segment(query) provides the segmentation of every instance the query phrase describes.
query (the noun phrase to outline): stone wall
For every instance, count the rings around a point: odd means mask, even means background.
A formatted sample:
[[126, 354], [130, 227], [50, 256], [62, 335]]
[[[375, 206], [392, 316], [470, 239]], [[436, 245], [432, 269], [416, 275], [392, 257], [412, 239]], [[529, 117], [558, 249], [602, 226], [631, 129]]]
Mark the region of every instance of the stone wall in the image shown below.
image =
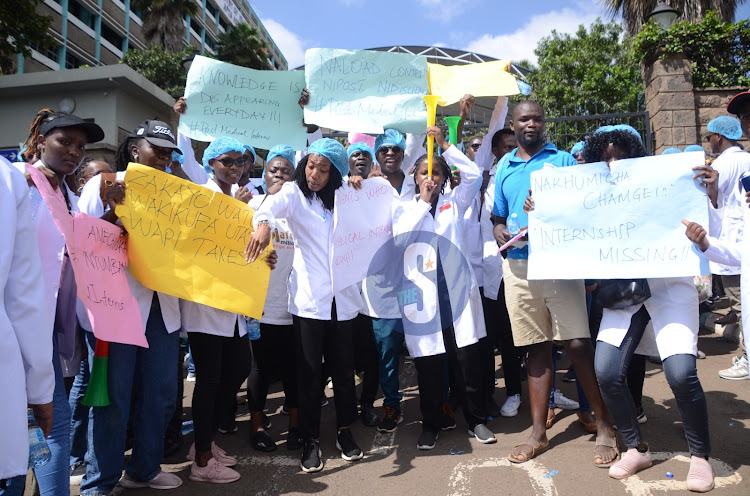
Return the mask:
[[[715, 88], [697, 89], [693, 87], [692, 73], [689, 60], [683, 56], [671, 56], [662, 60], [658, 58], [642, 67], [645, 87], [646, 109], [649, 114], [654, 154], [660, 154], [665, 148], [676, 147], [682, 150], [689, 144], [701, 144], [709, 155], [710, 151], [703, 138], [707, 133], [706, 126], [710, 120], [721, 115], [727, 115], [726, 106], [730, 99], [744, 88]], [[746, 149], [750, 149], [747, 140], [743, 139], [741, 143]]]

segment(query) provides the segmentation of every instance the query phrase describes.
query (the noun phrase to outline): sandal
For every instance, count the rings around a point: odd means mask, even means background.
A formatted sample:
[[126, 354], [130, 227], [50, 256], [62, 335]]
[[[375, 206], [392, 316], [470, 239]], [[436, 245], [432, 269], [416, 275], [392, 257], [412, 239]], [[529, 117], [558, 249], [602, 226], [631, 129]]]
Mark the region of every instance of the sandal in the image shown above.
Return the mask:
[[[523, 463], [528, 461], [549, 449], [550, 444], [548, 440], [545, 445], [537, 441], [534, 445], [527, 443], [519, 444], [513, 447], [511, 454], [507, 458], [513, 463]], [[519, 450], [518, 456], [523, 457], [523, 460], [519, 460], [514, 456], [514, 452], [519, 448], [524, 446], [528, 446], [531, 447], [531, 452], [529, 456], [524, 452]]]
[[[587, 412], [578, 412], [578, 422], [582, 424], [585, 429], [588, 433], [597, 433], [597, 425], [593, 415]], [[588, 415], [589, 419], [593, 422], [588, 422], [584, 420], [584, 415]]]
[[546, 427], [547, 429], [551, 428], [554, 423], [556, 419], [556, 414], [554, 408], [549, 408], [548, 411], [546, 423]]
[[256, 450], [264, 452], [270, 452], [275, 451], [277, 447], [275, 443], [269, 434], [266, 431], [262, 430], [256, 432], [251, 438], [250, 442], [252, 447]]
[[617, 455], [613, 459], [608, 462], [604, 463], [597, 463], [597, 460], [605, 461], [601, 454], [595, 452], [594, 461], [595, 466], [601, 468], [608, 468], [617, 463], [620, 458], [620, 453], [617, 438], [615, 434], [613, 437], [608, 439], [603, 436], [597, 436], [595, 444], [595, 449], [600, 446], [601, 446], [613, 449]]

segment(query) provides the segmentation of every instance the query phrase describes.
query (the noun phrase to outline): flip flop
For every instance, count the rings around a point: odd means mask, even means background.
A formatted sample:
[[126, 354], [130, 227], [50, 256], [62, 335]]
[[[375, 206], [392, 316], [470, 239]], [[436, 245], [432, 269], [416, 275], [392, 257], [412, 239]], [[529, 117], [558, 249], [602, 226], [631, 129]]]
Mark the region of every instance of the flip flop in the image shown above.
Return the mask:
[[[534, 458], [548, 449], [550, 445], [549, 441], [544, 445], [538, 442], [533, 445], [526, 443], [522, 443], [514, 446], [512, 451], [507, 458], [513, 463], [523, 463], [528, 461]], [[524, 452], [520, 452], [518, 455], [523, 457], [525, 459], [521, 460], [517, 459], [512, 453], [517, 449], [523, 446], [528, 446], [532, 448], [530, 457]]]
[[578, 416], [578, 422], [583, 425], [583, 426], [588, 433], [597, 433], [597, 425], [595, 421], [593, 422], [585, 422], [582, 417], [582, 415], [579, 411]]
[[595, 447], [602, 446], [614, 449], [617, 454], [610, 462], [604, 463], [597, 463], [597, 460], [604, 460], [604, 458], [600, 455], [595, 452], [594, 461], [595, 466], [601, 468], [608, 468], [617, 462], [620, 458], [620, 453], [618, 445], [617, 437], [615, 434], [609, 441], [605, 438], [606, 439], [599, 439], [603, 437], [598, 435], [595, 443]]

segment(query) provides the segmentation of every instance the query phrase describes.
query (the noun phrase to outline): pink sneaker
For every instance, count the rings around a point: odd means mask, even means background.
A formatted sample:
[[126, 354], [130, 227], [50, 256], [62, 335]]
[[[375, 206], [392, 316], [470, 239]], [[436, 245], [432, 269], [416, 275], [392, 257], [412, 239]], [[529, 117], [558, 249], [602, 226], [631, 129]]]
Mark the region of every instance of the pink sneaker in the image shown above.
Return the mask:
[[173, 489], [182, 486], [182, 480], [177, 475], [162, 471], [155, 477], [148, 481], [137, 481], [126, 473], [119, 482], [122, 487], [130, 489], [143, 488], [148, 488], [164, 490], [167, 489]]
[[650, 451], [643, 453], [639, 452], [636, 448], [630, 448], [621, 458], [618, 462], [611, 466], [609, 470], [609, 476], [615, 479], [623, 479], [631, 476], [642, 470], [652, 466], [652, 461]]
[[193, 461], [189, 478], [191, 481], [215, 483], [219, 484], [235, 482], [240, 478], [240, 474], [232, 469], [224, 466], [212, 457], [208, 462], [206, 467], [200, 467]]
[[713, 469], [708, 461], [701, 457], [691, 456], [691, 460], [689, 472], [687, 478], [687, 487], [690, 491], [699, 492], [708, 492], [714, 488], [714, 473]]
[[[212, 442], [211, 447], [211, 451], [213, 458], [226, 467], [231, 467], [237, 465], [237, 460], [233, 457], [227, 455], [225, 451], [216, 445], [215, 442]], [[189, 461], [195, 461], [195, 443], [193, 443], [190, 448], [188, 454], [186, 458]]]

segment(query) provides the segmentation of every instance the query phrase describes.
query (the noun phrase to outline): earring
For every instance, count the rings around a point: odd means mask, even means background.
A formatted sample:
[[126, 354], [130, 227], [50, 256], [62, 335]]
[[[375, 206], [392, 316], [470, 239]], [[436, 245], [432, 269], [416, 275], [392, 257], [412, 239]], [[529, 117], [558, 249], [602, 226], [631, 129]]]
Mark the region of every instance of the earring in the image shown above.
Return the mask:
[[137, 162], [138, 160], [138, 156], [136, 153], [133, 157], [134, 161]]

